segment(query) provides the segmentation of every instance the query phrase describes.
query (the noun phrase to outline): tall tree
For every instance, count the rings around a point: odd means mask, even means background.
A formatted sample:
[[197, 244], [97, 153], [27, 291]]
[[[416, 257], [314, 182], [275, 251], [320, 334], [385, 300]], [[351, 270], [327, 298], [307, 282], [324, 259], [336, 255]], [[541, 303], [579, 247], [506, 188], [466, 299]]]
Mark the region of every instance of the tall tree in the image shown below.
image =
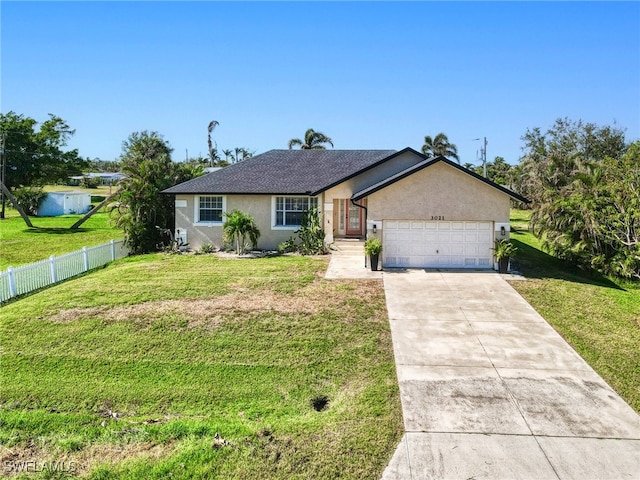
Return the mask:
[[124, 230], [126, 243], [134, 254], [147, 253], [159, 249], [171, 239], [167, 233], [174, 231], [174, 201], [172, 196], [161, 194], [163, 190], [189, 179], [198, 174], [190, 165], [175, 163], [171, 160], [171, 147], [157, 132], [133, 132], [123, 144], [123, 153], [120, 158], [122, 171], [127, 177], [120, 182], [121, 188], [113, 205], [116, 219], [116, 225]]
[[595, 268], [608, 274], [640, 278], [640, 177], [640, 142], [627, 147], [624, 140], [624, 131], [618, 128], [560, 119], [544, 133], [538, 128], [527, 131], [523, 138], [526, 145], [520, 166], [521, 191], [532, 200], [531, 228], [551, 253], [584, 268]]
[[77, 149], [65, 150], [68, 141], [75, 133], [63, 119], [54, 115], [50, 114], [48, 119], [40, 124], [40, 128], [36, 130], [38, 122], [34, 119], [11, 111], [5, 114], [0, 114], [0, 139], [2, 151], [2, 180], [9, 190], [24, 186], [29, 187], [64, 181], [70, 176], [80, 174], [87, 165], [87, 161], [79, 156]]
[[332, 139], [324, 134], [316, 131], [310, 128], [305, 133], [304, 140], [299, 138], [293, 138], [289, 141], [288, 146], [290, 150], [295, 146], [300, 146], [301, 149], [326, 149], [326, 146], [323, 144], [329, 144], [333, 147]]
[[454, 159], [459, 163], [459, 158], [456, 145], [449, 142], [448, 137], [443, 133], [438, 133], [435, 137], [425, 136], [422, 148], [422, 153], [430, 157], [443, 156], [447, 158]]
[[214, 167], [214, 164], [219, 160], [219, 156], [217, 150], [217, 146], [214, 148], [211, 135], [216, 126], [220, 124], [215, 119], [208, 124], [208, 151], [211, 163], [210, 166]]
[[[487, 162], [486, 166], [487, 176], [488, 179], [500, 185], [506, 186], [510, 186], [511, 180], [511, 171], [513, 167], [501, 156], [496, 156], [493, 162]], [[478, 166], [473, 169], [476, 174], [483, 175], [485, 170], [482, 166]]]
[[237, 147], [233, 149], [233, 150], [230, 156], [231, 160], [231, 163], [237, 163], [243, 161], [252, 157], [254, 153], [245, 148], [241, 147]]
[[544, 134], [540, 128], [528, 129], [522, 139], [525, 143], [523, 156], [520, 160], [521, 172], [521, 184], [518, 191], [533, 201], [533, 206], [544, 203], [551, 197], [571, 186], [576, 174], [589, 169], [589, 165], [601, 162], [605, 157], [620, 158], [626, 150], [624, 131], [614, 126], [601, 126], [580, 121], [572, 121], [567, 118], [559, 118]]

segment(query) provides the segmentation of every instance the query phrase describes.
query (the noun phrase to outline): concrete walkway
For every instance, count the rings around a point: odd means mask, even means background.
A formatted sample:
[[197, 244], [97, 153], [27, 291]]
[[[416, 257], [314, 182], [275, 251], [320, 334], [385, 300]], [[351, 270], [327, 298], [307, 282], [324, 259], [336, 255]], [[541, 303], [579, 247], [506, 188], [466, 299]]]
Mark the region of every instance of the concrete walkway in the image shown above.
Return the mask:
[[508, 284], [497, 273], [467, 272], [427, 272], [423, 270], [387, 271], [383, 275], [406, 432], [382, 479], [640, 479], [640, 418]]
[[331, 256], [330, 263], [325, 274], [325, 278], [330, 279], [369, 279], [382, 278], [382, 271], [371, 271], [369, 265], [365, 266], [364, 242], [359, 240], [345, 240], [336, 240], [332, 246], [333, 250]]

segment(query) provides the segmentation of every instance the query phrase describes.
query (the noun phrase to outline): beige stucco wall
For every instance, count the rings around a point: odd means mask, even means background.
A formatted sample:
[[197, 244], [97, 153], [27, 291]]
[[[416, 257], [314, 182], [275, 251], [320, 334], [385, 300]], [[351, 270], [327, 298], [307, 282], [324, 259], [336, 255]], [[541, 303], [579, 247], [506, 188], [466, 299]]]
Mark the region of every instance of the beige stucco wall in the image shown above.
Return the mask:
[[[410, 152], [406, 152], [392, 159], [387, 161], [371, 170], [367, 171], [333, 187], [324, 192], [324, 202], [333, 205], [334, 210], [331, 215], [325, 215], [324, 225], [327, 242], [332, 242], [338, 233], [338, 204], [334, 200], [343, 199], [350, 199], [354, 193], [381, 181], [422, 161], [424, 159]], [[360, 200], [359, 204], [364, 203]]]
[[[275, 250], [280, 243], [289, 239], [294, 233], [296, 228], [281, 229], [272, 227], [272, 217], [271, 213], [272, 195], [224, 195], [226, 200], [225, 211], [229, 212], [237, 209], [254, 217], [261, 234], [258, 243], [259, 249]], [[222, 238], [222, 225], [200, 225], [194, 224], [195, 216], [195, 203], [198, 196], [190, 195], [176, 195], [176, 230], [186, 231], [189, 248], [196, 249], [205, 244], [210, 244], [219, 248], [223, 245]], [[318, 206], [322, 210], [322, 195], [318, 199]], [[187, 202], [185, 207], [178, 206], [182, 202]]]
[[502, 224], [508, 228], [510, 209], [510, 199], [508, 195], [444, 163], [436, 163], [368, 196], [368, 222], [377, 221], [379, 230], [383, 220], [398, 219], [412, 220], [481, 221], [493, 221], [497, 231]]

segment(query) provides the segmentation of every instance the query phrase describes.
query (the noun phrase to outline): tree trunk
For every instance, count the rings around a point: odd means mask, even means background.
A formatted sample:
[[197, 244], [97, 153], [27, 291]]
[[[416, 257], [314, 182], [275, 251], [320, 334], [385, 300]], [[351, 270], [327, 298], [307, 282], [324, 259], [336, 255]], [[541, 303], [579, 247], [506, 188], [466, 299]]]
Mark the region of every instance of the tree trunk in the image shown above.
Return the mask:
[[94, 214], [99, 210], [114, 196], [120, 192], [118, 191], [115, 193], [111, 194], [107, 197], [95, 207], [92, 209], [80, 219], [69, 228], [71, 229], [76, 229], [87, 220]]
[[28, 227], [33, 228], [34, 227], [30, 220], [24, 211], [20, 206], [15, 198], [11, 193], [4, 183], [0, 183], [2, 191], [5, 195], [12, 203], [15, 209], [18, 211]]

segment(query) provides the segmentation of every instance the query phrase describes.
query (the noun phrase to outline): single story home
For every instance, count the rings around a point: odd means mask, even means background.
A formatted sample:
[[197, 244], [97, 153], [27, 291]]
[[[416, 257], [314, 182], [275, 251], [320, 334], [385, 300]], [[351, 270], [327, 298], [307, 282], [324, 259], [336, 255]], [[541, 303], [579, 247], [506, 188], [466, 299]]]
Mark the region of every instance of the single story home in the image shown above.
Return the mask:
[[89, 172], [82, 175], [74, 176], [69, 177], [68, 185], [73, 186], [79, 186], [85, 178], [91, 180], [97, 179], [98, 184], [104, 186], [114, 185], [127, 176], [122, 173], [118, 172]]
[[168, 189], [163, 193], [175, 195], [176, 235], [195, 249], [206, 243], [222, 247], [223, 213], [238, 209], [253, 216], [261, 233], [258, 248], [273, 249], [293, 235], [300, 225], [303, 212], [311, 207], [317, 207], [321, 214], [328, 244], [339, 238], [359, 238], [380, 237], [383, 243], [382, 262], [385, 267], [491, 268], [494, 264], [492, 250], [496, 239], [509, 238], [510, 200], [528, 202], [525, 198], [443, 157], [428, 158], [410, 147], [399, 151], [389, 150], [272, 150]]
[[83, 214], [88, 212], [91, 208], [91, 194], [79, 191], [62, 191], [58, 192], [49, 192], [40, 204], [37, 212], [38, 216], [57, 216], [71, 214]]

